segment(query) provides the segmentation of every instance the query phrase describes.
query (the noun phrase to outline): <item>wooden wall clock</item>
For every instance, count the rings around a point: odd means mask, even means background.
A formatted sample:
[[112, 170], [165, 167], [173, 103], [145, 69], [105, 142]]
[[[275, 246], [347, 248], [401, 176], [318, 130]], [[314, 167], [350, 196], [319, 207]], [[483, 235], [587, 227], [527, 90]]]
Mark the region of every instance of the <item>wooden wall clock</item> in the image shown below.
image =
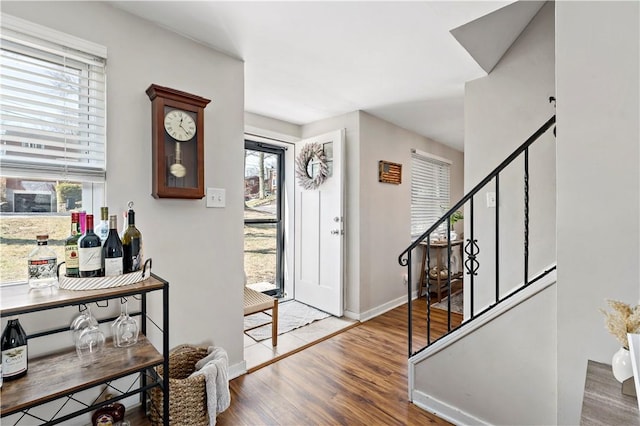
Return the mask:
[[152, 197], [157, 198], [175, 198], [200, 199], [205, 196], [204, 179], [204, 109], [210, 100], [202, 97], [158, 85], [152, 83], [146, 91], [152, 103]]

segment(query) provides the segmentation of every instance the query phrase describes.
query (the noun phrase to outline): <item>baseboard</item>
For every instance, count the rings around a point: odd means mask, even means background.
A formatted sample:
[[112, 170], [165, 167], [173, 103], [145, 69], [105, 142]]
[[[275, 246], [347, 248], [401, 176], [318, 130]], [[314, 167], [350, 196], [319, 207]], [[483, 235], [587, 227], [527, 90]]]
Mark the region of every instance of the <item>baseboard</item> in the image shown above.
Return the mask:
[[364, 312], [359, 315], [360, 316], [359, 321], [363, 322], [378, 316], [393, 309], [406, 303], [407, 303], [407, 299], [405, 295], [396, 299], [383, 304], [378, 306], [373, 309]]
[[247, 361], [243, 360], [242, 361], [236, 364], [230, 366], [228, 370], [228, 379], [231, 380], [240, 376], [246, 374], [247, 370], [246, 366], [246, 362]]
[[[391, 310], [406, 303], [407, 301], [406, 296], [402, 296], [370, 310], [360, 313], [345, 310], [343, 314], [346, 318], [362, 322], [369, 320], [373, 318]], [[415, 299], [419, 296], [416, 289], [412, 294], [412, 299]]]
[[420, 391], [414, 390], [412, 396], [412, 400], [414, 404], [422, 409], [435, 415], [447, 421], [456, 425], [488, 425], [490, 424], [470, 414], [460, 410], [434, 398]]

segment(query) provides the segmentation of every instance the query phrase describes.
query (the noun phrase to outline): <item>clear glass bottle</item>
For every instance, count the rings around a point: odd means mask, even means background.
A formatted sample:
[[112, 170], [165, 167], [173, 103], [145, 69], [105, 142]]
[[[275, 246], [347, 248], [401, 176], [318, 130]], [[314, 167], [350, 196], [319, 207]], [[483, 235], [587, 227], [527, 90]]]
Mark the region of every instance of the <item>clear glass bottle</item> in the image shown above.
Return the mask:
[[105, 244], [104, 243], [108, 236], [109, 232], [109, 224], [108, 219], [109, 221], [108, 207], [101, 207], [101, 218], [100, 222], [96, 225], [94, 230], [95, 234], [99, 236], [101, 243]]
[[28, 255], [28, 283], [31, 288], [43, 288], [56, 285], [58, 284], [57, 271], [57, 260], [56, 253], [48, 247], [48, 235], [45, 234], [36, 236], [37, 242], [37, 247]]

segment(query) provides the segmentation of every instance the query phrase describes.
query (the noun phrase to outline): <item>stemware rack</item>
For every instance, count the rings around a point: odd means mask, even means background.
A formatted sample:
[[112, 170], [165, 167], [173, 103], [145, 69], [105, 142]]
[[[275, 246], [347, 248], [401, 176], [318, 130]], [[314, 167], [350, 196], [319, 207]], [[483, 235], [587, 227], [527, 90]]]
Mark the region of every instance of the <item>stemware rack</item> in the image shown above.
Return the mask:
[[[87, 368], [80, 367], [74, 346], [55, 353], [29, 358], [28, 375], [16, 380], [4, 382], [0, 391], [0, 418], [22, 413], [16, 423], [27, 416], [27, 425], [36, 421], [52, 425], [61, 423], [115, 401], [139, 394], [141, 399], [141, 408], [145, 413], [147, 409], [146, 391], [160, 385], [164, 391], [163, 417], [165, 426], [169, 424], [169, 385], [168, 374], [161, 378], [155, 371], [155, 367], [163, 365], [164, 371], [168, 371], [169, 335], [169, 283], [152, 273], [149, 278], [137, 283], [125, 286], [98, 290], [76, 291], [54, 288], [30, 290], [28, 285], [6, 286], [0, 288], [0, 316], [5, 317], [73, 306], [80, 306], [95, 303], [102, 307], [107, 301], [136, 296], [141, 300], [140, 311], [133, 314], [141, 316], [140, 335], [137, 344], [126, 349], [114, 347], [112, 339], [107, 340], [104, 353], [99, 362]], [[140, 375], [128, 389], [106, 401], [81, 402], [81, 408], [64, 415], [60, 414], [62, 407], [48, 418], [33, 413], [33, 408], [55, 400], [63, 400], [62, 408], [70, 401], [79, 402], [75, 395], [80, 392], [103, 385], [109, 386], [115, 380], [136, 374]], [[147, 293], [162, 291], [162, 325], [157, 325], [147, 314]], [[146, 337], [148, 323], [156, 326], [162, 334], [162, 349], [161, 353]], [[27, 330], [29, 343], [33, 339], [59, 333], [69, 333], [69, 327], [35, 331]], [[106, 318], [98, 321], [103, 323], [112, 319]]]

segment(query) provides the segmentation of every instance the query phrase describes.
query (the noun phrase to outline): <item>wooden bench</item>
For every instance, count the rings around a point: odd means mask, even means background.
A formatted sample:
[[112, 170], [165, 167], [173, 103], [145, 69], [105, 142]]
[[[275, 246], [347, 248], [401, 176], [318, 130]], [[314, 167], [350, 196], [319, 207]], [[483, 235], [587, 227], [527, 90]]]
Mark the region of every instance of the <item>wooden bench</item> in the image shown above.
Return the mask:
[[272, 324], [272, 345], [273, 347], [277, 346], [278, 326], [278, 299], [272, 297], [260, 292], [251, 289], [245, 286], [244, 289], [244, 316], [272, 309], [271, 321], [266, 323], [245, 329], [244, 332], [270, 324]]

